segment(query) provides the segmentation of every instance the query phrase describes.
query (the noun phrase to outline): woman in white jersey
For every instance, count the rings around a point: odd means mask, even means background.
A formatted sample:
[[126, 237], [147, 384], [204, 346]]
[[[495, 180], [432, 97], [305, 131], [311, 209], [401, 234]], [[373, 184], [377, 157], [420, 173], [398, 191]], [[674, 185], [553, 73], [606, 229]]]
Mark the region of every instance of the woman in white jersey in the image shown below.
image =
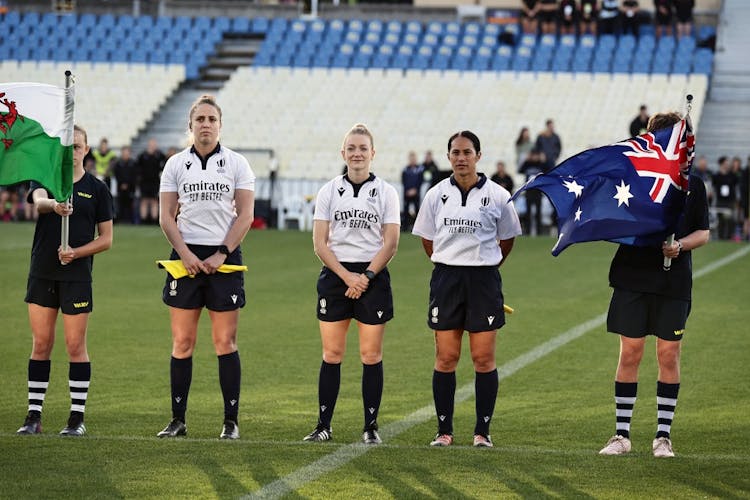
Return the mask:
[[364, 409], [363, 443], [380, 444], [377, 421], [383, 386], [382, 345], [386, 322], [393, 318], [393, 301], [387, 265], [397, 251], [400, 223], [400, 210], [397, 192], [394, 188], [370, 172], [370, 166], [375, 154], [373, 136], [364, 124], [356, 124], [344, 137], [341, 154], [347, 166], [347, 173], [336, 177], [321, 188], [316, 199], [313, 230], [314, 251], [323, 264], [317, 285], [318, 296], [317, 313], [322, 343], [323, 357], [319, 377], [319, 413], [317, 427], [303, 440], [317, 442], [332, 440], [331, 422], [340, 384], [340, 367], [346, 347], [346, 334], [352, 318], [358, 322], [360, 357], [363, 365], [362, 390]]
[[477, 172], [476, 164], [481, 157], [480, 140], [471, 131], [462, 131], [451, 136], [448, 142], [448, 157], [454, 174], [428, 191], [414, 225], [413, 234], [421, 237], [424, 249], [434, 264], [430, 285], [430, 299], [427, 323], [434, 330], [436, 351], [433, 378], [433, 393], [438, 420], [438, 433], [430, 445], [447, 446], [453, 443], [453, 414], [456, 379], [455, 371], [459, 360], [463, 333], [468, 330], [471, 354], [475, 372], [476, 417], [473, 444], [479, 447], [492, 447], [489, 429], [499, 385], [495, 361], [495, 342], [497, 330], [505, 323], [503, 305], [502, 284], [498, 266], [506, 260], [513, 246], [514, 240], [521, 232], [519, 220], [508, 191], [487, 179], [485, 175]]
[[240, 245], [253, 220], [255, 177], [246, 159], [219, 144], [222, 113], [213, 96], [203, 95], [194, 102], [189, 113], [189, 130], [192, 146], [174, 155], [167, 161], [161, 178], [160, 193], [160, 226], [173, 248], [171, 260], [180, 259], [189, 275], [178, 279], [167, 274], [162, 300], [169, 306], [173, 344], [170, 371], [172, 406], [172, 420], [158, 437], [173, 437], [186, 435], [185, 415], [192, 374], [192, 356], [196, 341], [199, 318], [204, 307], [208, 310], [212, 326], [212, 338], [219, 365], [219, 379], [224, 402], [224, 421], [220, 437], [224, 439], [239, 439], [238, 414], [240, 390], [241, 368], [236, 339], [240, 308], [245, 304], [244, 284], [242, 272], [226, 273], [216, 271], [224, 264], [242, 264]]

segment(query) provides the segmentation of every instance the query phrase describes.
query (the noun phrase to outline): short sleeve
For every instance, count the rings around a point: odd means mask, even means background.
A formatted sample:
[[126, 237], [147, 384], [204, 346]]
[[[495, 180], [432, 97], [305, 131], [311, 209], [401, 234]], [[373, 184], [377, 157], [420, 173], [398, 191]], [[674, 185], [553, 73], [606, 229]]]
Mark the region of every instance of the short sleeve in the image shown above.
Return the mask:
[[161, 176], [159, 192], [178, 192], [177, 182], [175, 176], [175, 171], [176, 157], [179, 155], [174, 155], [167, 160], [167, 161]]
[[235, 178], [235, 189], [241, 189], [253, 191], [255, 190], [255, 175], [250, 166], [246, 158], [240, 154], [236, 154], [238, 167]]
[[113, 219], [114, 214], [113, 199], [109, 189], [107, 187], [103, 182], [97, 181], [97, 196], [96, 219], [97, 223], [108, 221]]
[[437, 186], [428, 191], [423, 202], [420, 207], [412, 230], [412, 234], [419, 236], [427, 240], [434, 241], [436, 230], [435, 223], [434, 202], [437, 191]]
[[391, 185], [387, 185], [386, 194], [387, 192], [387, 197], [384, 209], [383, 220], [383, 224], [396, 224], [400, 225], [401, 221], [400, 210], [400, 204], [398, 194], [395, 188]]
[[320, 189], [316, 198], [313, 220], [319, 220], [330, 221], [330, 204], [331, 182], [327, 183]]

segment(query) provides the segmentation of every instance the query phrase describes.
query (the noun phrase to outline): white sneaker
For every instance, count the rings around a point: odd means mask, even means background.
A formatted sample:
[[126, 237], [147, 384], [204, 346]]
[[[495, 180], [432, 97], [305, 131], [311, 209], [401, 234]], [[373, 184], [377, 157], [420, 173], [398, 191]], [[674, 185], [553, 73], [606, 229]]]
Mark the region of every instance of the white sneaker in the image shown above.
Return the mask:
[[673, 451], [672, 444], [670, 439], [666, 437], [660, 437], [653, 440], [652, 447], [654, 457], [664, 458], [665, 457], [674, 457], [675, 455]]
[[623, 436], [619, 435], [615, 435], [607, 442], [606, 446], [599, 451], [599, 455], [620, 455], [628, 453], [631, 451], [631, 441], [627, 438]]

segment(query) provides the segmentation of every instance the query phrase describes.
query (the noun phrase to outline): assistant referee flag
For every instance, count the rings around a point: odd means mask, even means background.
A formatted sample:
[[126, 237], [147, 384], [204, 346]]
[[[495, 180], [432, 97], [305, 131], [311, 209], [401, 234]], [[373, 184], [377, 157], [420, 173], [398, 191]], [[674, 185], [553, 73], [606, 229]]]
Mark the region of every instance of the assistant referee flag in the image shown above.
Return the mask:
[[49, 190], [57, 201], [66, 201], [72, 194], [73, 156], [73, 126], [74, 122], [73, 99], [73, 87], [65, 88], [36, 83], [0, 83], [0, 185], [10, 185], [25, 181], [34, 180]]

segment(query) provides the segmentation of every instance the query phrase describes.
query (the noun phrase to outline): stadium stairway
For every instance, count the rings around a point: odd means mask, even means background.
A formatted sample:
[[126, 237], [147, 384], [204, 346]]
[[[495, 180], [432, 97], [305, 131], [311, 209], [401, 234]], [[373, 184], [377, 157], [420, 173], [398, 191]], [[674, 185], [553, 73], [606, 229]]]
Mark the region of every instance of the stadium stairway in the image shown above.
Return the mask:
[[239, 66], [251, 66], [260, 48], [263, 37], [249, 33], [225, 33], [222, 40], [216, 47], [215, 53], [208, 58], [206, 66], [201, 69], [197, 87], [213, 93], [222, 88], [224, 84]]
[[738, 156], [744, 160], [750, 153], [750, 148], [747, 141], [748, 119], [750, 115], [750, 59], [747, 55], [750, 51], [750, 32], [747, 28], [750, 23], [750, 3], [745, 0], [725, 0], [718, 27], [716, 55], [714, 61], [714, 69], [708, 99], [705, 104], [697, 138], [697, 154], [706, 156], [710, 165], [716, 167], [719, 156]]

